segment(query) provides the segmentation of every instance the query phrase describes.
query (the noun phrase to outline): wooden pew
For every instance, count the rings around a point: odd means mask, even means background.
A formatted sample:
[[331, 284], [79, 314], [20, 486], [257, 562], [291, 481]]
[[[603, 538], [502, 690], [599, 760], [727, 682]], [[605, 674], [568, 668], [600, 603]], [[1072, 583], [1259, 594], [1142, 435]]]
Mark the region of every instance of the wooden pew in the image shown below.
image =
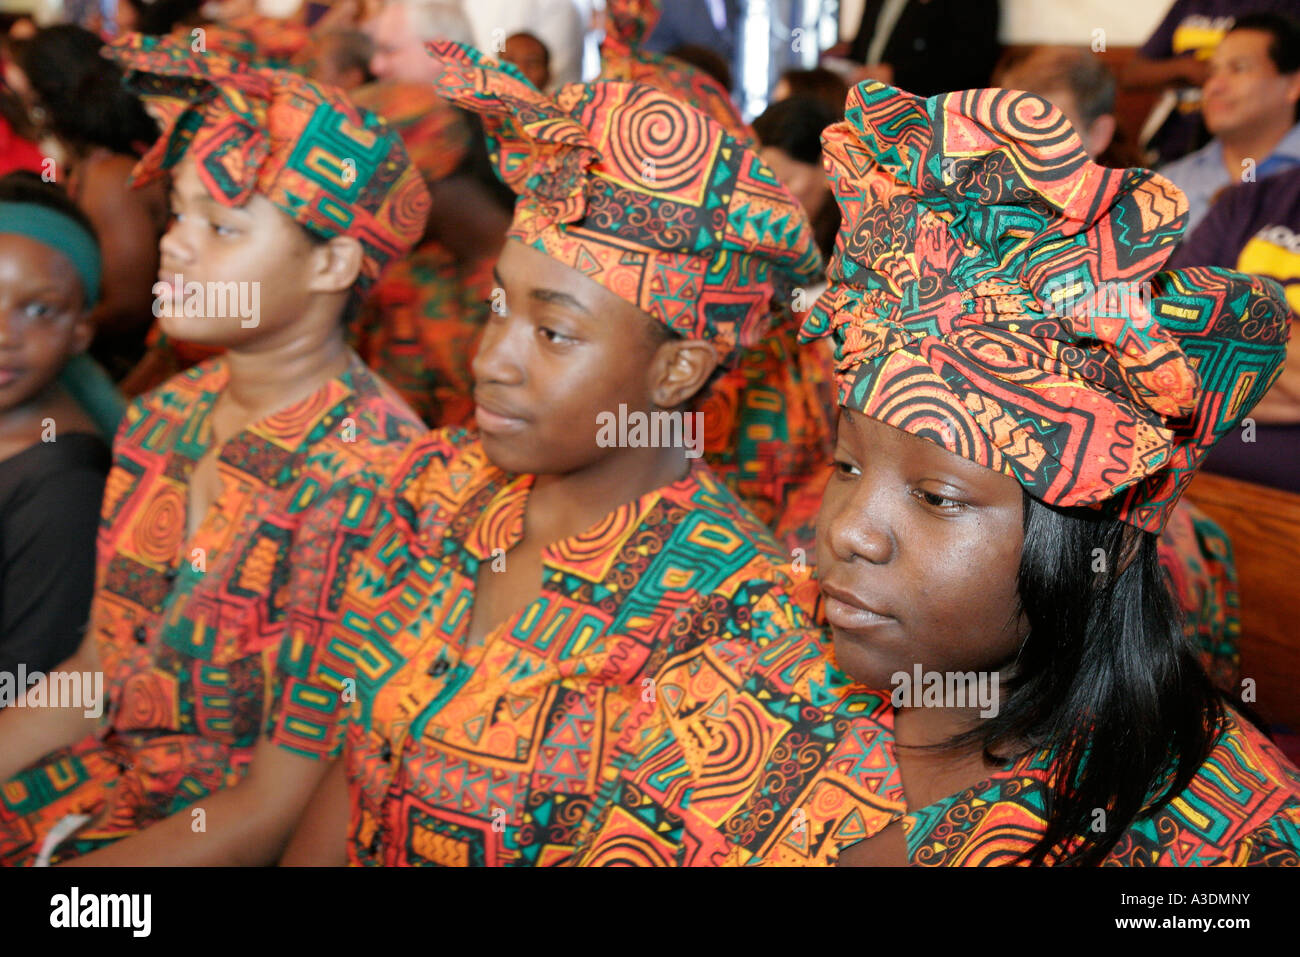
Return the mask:
[[1231, 540], [1239, 580], [1241, 607], [1241, 677], [1255, 679], [1257, 686], [1256, 711], [1272, 725], [1284, 726], [1293, 733], [1300, 732], [1300, 495], [1211, 474], [1200, 474], [1193, 480], [1185, 494], [1223, 527]]

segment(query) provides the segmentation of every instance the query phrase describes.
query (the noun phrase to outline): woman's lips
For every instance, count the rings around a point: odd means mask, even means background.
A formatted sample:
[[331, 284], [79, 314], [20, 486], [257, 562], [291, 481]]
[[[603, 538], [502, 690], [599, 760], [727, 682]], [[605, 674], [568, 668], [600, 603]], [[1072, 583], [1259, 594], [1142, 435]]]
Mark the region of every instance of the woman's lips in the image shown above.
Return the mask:
[[475, 412], [476, 421], [480, 430], [487, 433], [494, 433], [515, 432], [524, 428], [527, 424], [524, 419], [495, 411], [480, 403], [476, 403]]
[[851, 594], [834, 586], [823, 583], [822, 588], [824, 600], [823, 605], [827, 620], [833, 627], [847, 631], [859, 631], [897, 622], [895, 618], [872, 609]]
[[17, 380], [22, 374], [22, 370], [16, 369], [0, 369], [0, 387], [6, 386]]

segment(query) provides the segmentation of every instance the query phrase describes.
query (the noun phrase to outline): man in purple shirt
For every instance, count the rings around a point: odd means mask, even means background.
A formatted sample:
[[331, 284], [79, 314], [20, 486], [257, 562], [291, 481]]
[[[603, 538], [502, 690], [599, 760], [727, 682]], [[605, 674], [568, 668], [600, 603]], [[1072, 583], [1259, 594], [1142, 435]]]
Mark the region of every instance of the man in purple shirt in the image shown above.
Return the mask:
[[[1259, 182], [1239, 185], [1228, 189], [1168, 261], [1171, 268], [1203, 265], [1224, 266], [1243, 272], [1269, 276], [1283, 285], [1292, 309], [1292, 322], [1300, 310], [1300, 167]], [[1206, 470], [1300, 493], [1300, 337], [1294, 333], [1288, 347], [1288, 361], [1280, 378], [1252, 413], [1255, 429], [1244, 429], [1235, 438], [1227, 435], [1211, 453], [1205, 464]]]
[[1203, 148], [1162, 168], [1161, 172], [1185, 192], [1189, 203], [1189, 230], [1195, 228], [1222, 188], [1238, 182], [1252, 182], [1300, 165], [1300, 127], [1295, 118], [1300, 95], [1300, 23], [1281, 14], [1261, 13], [1241, 17], [1218, 45], [1210, 59], [1210, 75], [1202, 90], [1205, 123], [1216, 138]]

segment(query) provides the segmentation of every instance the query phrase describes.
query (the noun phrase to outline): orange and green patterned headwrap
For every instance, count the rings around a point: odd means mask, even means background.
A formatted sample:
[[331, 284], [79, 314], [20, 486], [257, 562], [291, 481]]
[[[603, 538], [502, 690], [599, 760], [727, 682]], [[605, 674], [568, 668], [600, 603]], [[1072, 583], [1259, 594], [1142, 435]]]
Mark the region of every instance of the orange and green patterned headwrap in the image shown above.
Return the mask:
[[975, 90], [921, 98], [869, 81], [850, 91], [845, 120], [823, 132], [824, 162], [844, 218], [828, 272], [830, 285], [802, 327], [803, 338], [831, 337], [835, 347], [840, 403], [1019, 481], [1031, 496], [1056, 507], [1090, 506], [1146, 531], [1158, 531], [1208, 450], [1259, 402], [1281, 371], [1290, 326], [1281, 288], [1269, 280], [1208, 268], [1157, 273], [1178, 241], [1186, 221], [1186, 199], [1168, 180], [1144, 169], [1107, 169], [1091, 162], [1064, 116], [1042, 98], [1014, 90]]
[[450, 104], [429, 84], [398, 81], [378, 81], [355, 88], [350, 94], [352, 101], [358, 106], [380, 117], [400, 135], [412, 160], [428, 183], [435, 183], [453, 174], [468, 157], [474, 132], [464, 113]]
[[436, 86], [452, 102], [481, 115], [498, 172], [519, 197], [509, 235], [591, 278], [682, 336], [712, 342], [724, 366], [761, 340], [773, 319], [774, 302], [795, 285], [817, 282], [822, 264], [808, 223], [797, 201], [758, 157], [711, 119], [650, 86], [608, 82], [565, 85], [552, 100], [538, 91], [510, 64], [498, 64], [457, 43], [429, 43], [429, 52], [443, 64]]
[[144, 184], [160, 177], [188, 154], [193, 156], [202, 183], [217, 201], [231, 207], [245, 204], [255, 192], [262, 195], [309, 231], [325, 239], [343, 235], [355, 237], [363, 248], [362, 270], [354, 289], [364, 295], [389, 262], [405, 254], [422, 236], [430, 204], [430, 197], [399, 136], [378, 117], [353, 105], [340, 91], [286, 72], [252, 69], [225, 55], [193, 52], [189, 44], [175, 39], [129, 34], [103, 49], [104, 55], [123, 66], [126, 86], [141, 96], [159, 123], [161, 136], [133, 170], [133, 183]]
[[602, 65], [600, 79], [648, 84], [694, 107], [712, 118], [747, 147], [756, 148], [757, 140], [726, 89], [711, 76], [693, 65], [675, 57], [643, 49], [643, 44], [661, 15], [660, 0], [607, 0], [605, 34], [601, 47]]

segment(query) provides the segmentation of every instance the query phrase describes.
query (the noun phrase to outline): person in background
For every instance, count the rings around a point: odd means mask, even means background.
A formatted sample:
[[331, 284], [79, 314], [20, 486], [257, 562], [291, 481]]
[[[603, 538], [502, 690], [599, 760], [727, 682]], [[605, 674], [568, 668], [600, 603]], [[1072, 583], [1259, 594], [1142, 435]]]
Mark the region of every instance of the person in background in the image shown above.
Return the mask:
[[821, 159], [821, 132], [842, 118], [841, 114], [829, 108], [820, 100], [804, 95], [776, 99], [754, 122], [753, 128], [762, 147], [760, 154], [782, 183], [795, 195], [813, 227], [819, 249], [826, 258], [832, 253], [840, 222], [840, 216]]
[[[1290, 307], [1293, 326], [1300, 314], [1300, 167], [1253, 183], [1238, 184], [1224, 192], [1198, 226], [1172, 255], [1171, 264], [1179, 266], [1221, 266], [1271, 278], [1283, 285]], [[1208, 457], [1205, 470], [1300, 494], [1300, 337], [1293, 335], [1288, 348], [1288, 362], [1279, 379], [1251, 413], [1255, 428], [1226, 437]]]
[[721, 88], [730, 92], [733, 88], [733, 74], [728, 62], [718, 53], [710, 48], [697, 44], [679, 44], [668, 51], [665, 55], [679, 61], [690, 64], [714, 79]]
[[811, 97], [817, 100], [832, 112], [837, 121], [842, 118], [849, 87], [840, 75], [824, 67], [816, 67], [811, 69], [791, 69], [782, 73], [773, 89], [771, 102], [776, 103], [795, 96]]
[[[130, 34], [107, 49], [159, 116], [163, 131], [136, 171], [145, 180], [170, 174], [172, 219], [162, 242], [161, 324], [170, 336], [220, 346], [224, 351], [133, 402], [118, 433], [101, 517], [95, 594], [86, 638], [59, 670], [103, 672], [108, 705], [102, 716], [64, 707], [5, 709], [0, 726], [0, 861], [17, 865], [74, 859], [89, 864], [263, 864], [273, 861], [324, 767], [341, 744], [345, 681], [354, 676], [354, 650], [324, 639], [326, 622], [336, 613], [333, 590], [370, 530], [358, 521], [363, 496], [389, 479], [392, 465], [423, 430], [414, 415], [345, 345], [347, 316], [390, 261], [406, 253], [424, 229], [429, 198], [397, 135], [340, 93], [289, 73], [255, 70], [217, 53], [196, 54], [184, 39]], [[200, 801], [208, 829], [193, 830], [189, 806]], [[223, 176], [206, 164], [219, 154]]]
[[831, 49], [864, 66], [853, 75], [853, 82], [874, 78], [922, 96], [987, 86], [999, 54], [1000, 0], [866, 0], [858, 31], [851, 42]]
[[534, 34], [546, 47], [550, 56], [550, 73], [554, 84], [560, 85], [581, 80], [584, 39], [583, 16], [575, 0], [461, 0], [464, 11], [472, 27], [472, 38], [477, 48], [499, 57], [502, 53], [506, 39], [513, 34], [524, 32]]
[[1110, 148], [1116, 133], [1115, 101], [1116, 83], [1113, 72], [1103, 60], [1086, 48], [1042, 46], [1033, 49], [1001, 70], [994, 85], [1002, 88], [1024, 90], [1041, 96], [1061, 110], [1079, 136], [1090, 159], [1111, 166], [1128, 164], [1105, 163], [1101, 158]]
[[753, 134], [725, 85], [701, 66], [646, 48], [646, 38], [654, 29], [663, 12], [661, 0], [608, 0], [605, 11], [603, 38], [600, 45], [601, 64], [600, 79], [640, 83], [650, 85], [708, 115], [747, 147], [755, 145]]
[[375, 15], [363, 22], [363, 29], [374, 43], [374, 53], [369, 68], [376, 79], [411, 82], [431, 82], [437, 73], [425, 50], [425, 43], [437, 40], [467, 43], [472, 39], [471, 26], [458, 0], [386, 0]]
[[100, 254], [91, 222], [60, 188], [28, 173], [13, 173], [0, 178], [0, 673], [45, 672], [72, 655], [80, 644], [91, 604], [100, 503], [110, 460], [109, 447], [93, 421], [57, 380], [70, 358], [86, 350], [95, 330], [90, 316], [101, 284]]
[[124, 378], [144, 354], [146, 338], [153, 323], [153, 289], [159, 265], [157, 245], [167, 218], [166, 196], [160, 184], [134, 191], [128, 184], [130, 173], [146, 146], [157, 138], [157, 128], [136, 97], [122, 87], [120, 69], [100, 56], [101, 39], [78, 26], [60, 25], [40, 29], [31, 39], [13, 43], [13, 62], [6, 62], [6, 81], [24, 101], [35, 124], [52, 138], [61, 155], [53, 157], [53, 175], [94, 224], [103, 257], [103, 288], [93, 315], [96, 331], [90, 351], [116, 381]]
[[374, 46], [370, 36], [358, 30], [339, 29], [312, 35], [308, 45], [294, 57], [294, 67], [309, 79], [347, 91], [351, 91], [376, 79], [370, 71], [370, 63], [374, 55]]
[[[740, 37], [742, 6], [740, 0], [671, 0], [659, 3], [663, 11], [645, 39], [644, 49], [649, 52], [673, 55], [674, 49], [683, 46], [694, 46], [706, 48], [722, 58], [733, 76], [739, 71]], [[723, 88], [731, 89], [731, 84], [726, 83]]]
[[1209, 60], [1220, 41], [1239, 16], [1255, 12], [1294, 13], [1294, 0], [1174, 0], [1166, 15], [1153, 33], [1126, 65], [1120, 82], [1126, 89], [1138, 91], [1159, 91], [1161, 95], [1138, 137], [1146, 165], [1157, 166], [1179, 159], [1203, 145], [1209, 138], [1201, 114], [1201, 88], [1210, 75]]
[[507, 37], [501, 54], [503, 59], [516, 65], [520, 70], [539, 91], [548, 91], [551, 83], [550, 53], [545, 44], [530, 32], [519, 32]]
[[1214, 139], [1204, 147], [1161, 168], [1161, 172], [1183, 190], [1189, 202], [1189, 231], [1195, 229], [1221, 190], [1230, 185], [1264, 178], [1300, 164], [1300, 125], [1297, 121], [1297, 109], [1300, 102], [1300, 21], [1279, 14], [1252, 14], [1239, 17], [1217, 46], [1210, 60], [1210, 73], [1202, 89], [1204, 120]]
[[7, 86], [0, 84], [0, 175], [21, 170], [40, 174], [44, 166], [44, 157], [35, 140], [39, 134], [33, 129], [25, 107], [22, 102]]
[[382, 81], [353, 91], [353, 102], [384, 119], [401, 136], [431, 195], [433, 211], [419, 244], [386, 272], [364, 303], [351, 331], [355, 348], [369, 366], [397, 390], [426, 424], [433, 428], [473, 425], [472, 362], [481, 333], [490, 315], [494, 287], [493, 269], [509, 228], [514, 197], [494, 174], [478, 118], [449, 104], [431, 85]]
[[201, 0], [117, 0], [116, 15], [117, 34], [134, 32], [160, 36], [168, 34], [181, 25], [196, 26], [204, 21], [199, 9], [204, 5]]

